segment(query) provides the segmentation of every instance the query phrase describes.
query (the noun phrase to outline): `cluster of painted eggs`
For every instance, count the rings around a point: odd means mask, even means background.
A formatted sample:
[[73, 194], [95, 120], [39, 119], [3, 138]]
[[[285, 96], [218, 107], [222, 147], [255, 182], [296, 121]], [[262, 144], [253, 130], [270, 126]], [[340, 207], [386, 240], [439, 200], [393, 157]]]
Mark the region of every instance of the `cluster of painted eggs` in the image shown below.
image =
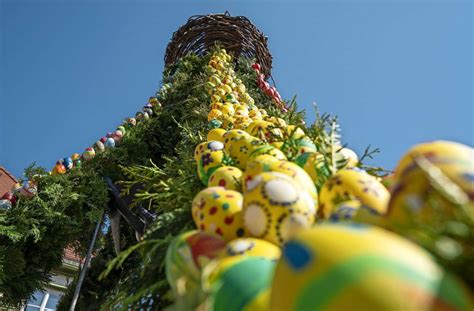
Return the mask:
[[126, 129], [135, 125], [140, 122], [150, 118], [153, 114], [161, 108], [161, 104], [156, 97], [150, 97], [147, 104], [143, 107], [142, 111], [136, 113], [135, 117], [128, 118], [113, 132], [108, 133], [102, 138], [95, 142], [93, 146], [87, 148], [81, 155], [76, 153], [69, 157], [58, 160], [50, 173], [54, 175], [59, 174], [63, 174], [74, 168], [77, 168], [81, 166], [81, 160], [90, 161], [96, 156], [96, 153], [105, 151], [105, 149], [115, 148], [120, 143], [127, 131]]
[[[454, 310], [467, 310], [473, 306], [468, 292], [457, 280], [448, 275], [433, 260], [428, 253], [415, 244], [384, 229], [343, 221], [350, 220], [384, 219], [404, 205], [422, 202], [427, 205], [425, 195], [431, 186], [430, 178], [413, 155], [421, 155], [465, 194], [462, 198], [473, 201], [473, 159], [472, 148], [440, 142], [414, 147], [400, 163], [392, 179], [392, 197], [380, 179], [357, 167], [358, 157], [352, 150], [341, 147], [335, 156], [344, 162], [343, 167], [327, 179], [319, 174], [328, 167], [323, 156], [300, 128], [286, 124], [283, 120], [269, 117], [253, 104], [249, 111], [255, 111], [247, 124], [234, 121], [236, 108], [218, 101], [213, 96], [230, 81], [238, 81], [229, 67], [231, 59], [223, 50], [213, 56], [209, 65], [211, 77], [211, 111], [208, 117], [211, 126], [206, 141], [196, 146], [194, 154], [199, 178], [207, 188], [198, 193], [192, 203], [192, 217], [198, 230], [186, 233], [175, 238], [168, 250], [166, 266], [168, 280], [178, 301], [189, 300], [193, 306], [201, 303], [208, 310], [353, 310], [429, 310], [446, 308]], [[299, 142], [295, 162], [288, 161], [282, 147], [287, 136]], [[194, 243], [205, 240], [197, 251]], [[225, 83], [217, 81], [216, 77], [225, 79]]]
[[263, 92], [273, 100], [276, 104], [283, 112], [287, 112], [287, 109], [283, 103], [282, 99], [278, 91], [277, 91], [275, 86], [270, 86], [270, 85], [265, 79], [265, 75], [260, 73], [261, 67], [261, 65], [257, 63], [253, 63], [252, 67], [255, 71], [257, 75], [257, 85], [260, 89]]
[[0, 210], [8, 210], [16, 205], [17, 201], [20, 197], [30, 197], [36, 194], [37, 190], [37, 185], [35, 181], [29, 179], [22, 187], [19, 182], [13, 185], [10, 191], [4, 193], [0, 199]]

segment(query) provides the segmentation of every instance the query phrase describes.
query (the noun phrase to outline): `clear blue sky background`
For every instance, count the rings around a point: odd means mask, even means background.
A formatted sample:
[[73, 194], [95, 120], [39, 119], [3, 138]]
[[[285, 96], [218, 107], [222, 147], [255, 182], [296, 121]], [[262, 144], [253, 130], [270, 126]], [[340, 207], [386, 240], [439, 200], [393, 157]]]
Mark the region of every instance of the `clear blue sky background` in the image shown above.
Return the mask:
[[134, 115], [159, 86], [163, 67], [163, 54], [172, 33], [192, 15], [229, 11], [234, 15], [246, 15], [269, 37], [269, 45], [274, 57], [274, 76], [281, 94], [288, 99], [297, 93], [299, 107], [308, 110], [308, 121], [315, 120], [311, 104], [316, 101], [322, 111], [338, 115], [342, 126], [343, 141], [360, 154], [368, 144], [381, 148], [382, 153], [371, 163], [393, 168], [402, 154], [413, 144], [436, 139], [450, 139], [474, 145], [473, 120], [472, 2], [451, 0], [441, 1], [221, 1], [49, 1], [1, 0], [1, 45], [0, 164], [18, 176], [27, 165], [34, 161], [50, 169], [57, 159], [83, 150], [120, 123], [123, 118]]

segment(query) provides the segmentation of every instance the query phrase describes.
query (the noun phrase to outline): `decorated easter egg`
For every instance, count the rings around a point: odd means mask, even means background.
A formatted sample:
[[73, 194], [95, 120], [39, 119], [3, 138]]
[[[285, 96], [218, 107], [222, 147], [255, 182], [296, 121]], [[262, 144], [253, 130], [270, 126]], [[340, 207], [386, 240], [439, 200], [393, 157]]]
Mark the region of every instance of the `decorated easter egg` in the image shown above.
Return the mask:
[[147, 114], [148, 116], [152, 116], [153, 115], [153, 111], [152, 109], [148, 107], [144, 107], [143, 110], [143, 112]]
[[165, 260], [165, 269], [168, 282], [176, 298], [186, 295], [193, 295], [195, 291], [200, 288], [201, 278], [201, 270], [209, 261], [216, 257], [224, 249], [226, 242], [219, 236], [200, 231], [195, 230], [183, 233], [173, 239], [167, 249]]
[[17, 198], [13, 191], [8, 191], [0, 198], [3, 200], [8, 200], [14, 206], [16, 204], [17, 200]]
[[52, 175], [57, 175], [66, 173], [66, 168], [63, 164], [58, 162], [54, 167], [51, 172]]
[[104, 145], [106, 141], [109, 136], [108, 135], [104, 137], [101, 137], [100, 142], [102, 142]]
[[241, 130], [232, 130], [227, 132], [224, 136], [224, 148], [227, 154], [233, 159], [236, 166], [242, 169], [245, 169], [249, 157], [252, 152], [256, 149], [264, 144], [262, 141], [254, 137], [253, 137]]
[[193, 200], [192, 207], [192, 216], [197, 228], [203, 231], [220, 235], [225, 239], [229, 241], [236, 238], [245, 236], [246, 233], [243, 222], [242, 213], [243, 197], [241, 193], [233, 190], [228, 190], [222, 187], [210, 187], [199, 192]]
[[471, 310], [471, 303], [459, 285], [436, 264], [428, 253], [418, 246], [402, 237], [380, 228], [361, 225], [323, 224], [308, 230], [302, 230], [286, 243], [283, 248], [283, 253], [274, 273], [269, 310], [445, 310]]
[[230, 166], [223, 166], [214, 171], [210, 176], [208, 182], [208, 187], [220, 186], [225, 188], [231, 190], [241, 191], [242, 186], [241, 184], [241, 180], [243, 173], [239, 168]]
[[301, 167], [306, 171], [313, 181], [317, 186], [321, 186], [322, 178], [330, 174], [329, 169], [325, 167], [325, 164], [323, 155], [318, 153], [312, 152], [305, 152], [297, 157], [294, 162]]
[[113, 138], [109, 137], [104, 144], [105, 147], [108, 148], [114, 148], [115, 146], [115, 140]]
[[122, 126], [118, 126], [117, 129], [117, 130], [122, 132], [122, 135], [125, 135], [127, 131], [126, 131], [125, 127], [121, 125]]
[[280, 160], [271, 155], [267, 154], [263, 154], [252, 158], [247, 164], [243, 178], [243, 185], [244, 189], [246, 186], [245, 184], [250, 180], [261, 173], [270, 171], [273, 163], [279, 162]]
[[4, 199], [0, 199], [0, 210], [8, 210], [12, 208], [12, 203], [8, 200]]
[[209, 121], [208, 125], [208, 129], [213, 129], [222, 127], [222, 121], [216, 119], [212, 119], [214, 120]]
[[212, 174], [216, 170], [223, 165], [224, 156], [224, 152], [221, 150], [212, 151], [214, 150], [205, 150], [201, 155], [198, 162], [197, 169], [198, 175], [201, 181], [205, 185], [207, 185], [209, 178]]
[[218, 259], [231, 258], [235, 258], [239, 257], [239, 259], [249, 256], [254, 257], [263, 257], [272, 260], [278, 260], [281, 255], [281, 249], [276, 245], [264, 240], [249, 237], [247, 238], [241, 238], [235, 239], [227, 243], [226, 247], [221, 251], [217, 258]]
[[335, 206], [342, 202], [356, 200], [366, 207], [372, 210], [376, 213], [382, 215], [386, 214], [390, 195], [386, 188], [374, 177], [362, 170], [353, 168], [355, 169], [343, 169], [339, 171], [325, 182], [322, 187], [320, 193], [320, 204], [318, 214], [325, 218], [330, 216]]
[[89, 161], [87, 160], [92, 160], [95, 156], [95, 150], [91, 147], [87, 148], [86, 149], [83, 153], [82, 156], [84, 160]]
[[196, 146], [194, 153], [194, 158], [196, 162], [199, 162], [203, 153], [206, 151], [216, 151], [223, 150], [224, 146], [222, 142], [218, 141], [207, 141], [201, 143]]
[[[105, 146], [103, 142], [102, 141], [102, 140], [97, 141], [94, 145], [96, 151], [97, 150], [99, 152], [103, 152], [105, 150]], [[107, 139], [106, 139], [103, 141], [107, 141]]]
[[270, 145], [265, 145], [255, 149], [250, 155], [248, 160], [251, 161], [255, 158], [261, 155], [269, 155], [279, 160], [287, 160], [286, 156], [282, 151], [275, 147]]
[[[429, 222], [434, 217], [443, 213], [443, 217], [451, 217], [456, 208], [461, 205], [474, 204], [474, 149], [458, 143], [443, 141], [437, 141], [430, 143], [421, 144], [414, 147], [404, 156], [395, 170], [393, 178], [394, 182], [391, 190], [392, 194], [389, 206], [389, 216], [391, 220], [403, 222], [416, 215], [420, 220]], [[433, 209], [432, 201], [437, 202], [438, 210]]]
[[67, 157], [63, 159], [63, 164], [66, 170], [68, 170], [72, 169], [74, 165], [73, 162], [72, 158], [71, 157]]
[[223, 112], [221, 110], [217, 109], [212, 109], [208, 114], [208, 121], [210, 121], [214, 119], [218, 119], [218, 120], [222, 119], [223, 115]]
[[137, 120], [136, 119], [131, 117], [132, 118], [128, 118], [125, 120], [126, 124], [127, 124], [131, 126], [135, 126], [137, 122]]
[[343, 149], [339, 150], [338, 154], [344, 159], [345, 163], [344, 167], [346, 168], [350, 168], [354, 167], [358, 164], [359, 160], [359, 159], [356, 153], [352, 150], [348, 148], [341, 148]]
[[[11, 191], [12, 192], [14, 197], [18, 196], [20, 194], [22, 187], [23, 186], [19, 183], [16, 183], [12, 186]], [[63, 163], [58, 161], [57, 165], [58, 164], [62, 164]]]
[[316, 211], [314, 200], [309, 193], [303, 190], [290, 176], [277, 172], [265, 172], [254, 177], [247, 185], [244, 194], [244, 223], [251, 236], [263, 239], [279, 245], [283, 244], [289, 237], [302, 228], [308, 228], [313, 224]]
[[207, 304], [210, 310], [247, 311], [261, 311], [268, 310], [268, 304], [270, 293], [271, 282], [276, 264], [274, 260], [270, 260], [266, 258], [249, 256], [242, 259], [229, 262], [224, 262], [218, 261], [217, 265], [212, 262], [203, 271], [204, 288], [210, 293]]
[[216, 128], [210, 130], [207, 135], [207, 141], [218, 141], [222, 143], [224, 143], [224, 137], [223, 137], [226, 132], [227, 131], [221, 128]]
[[314, 143], [307, 137], [301, 137], [303, 138], [299, 138], [296, 143], [297, 151], [297, 155], [300, 155], [307, 152], [311, 152], [315, 153], [317, 150], [317, 149]]
[[247, 127], [246, 131], [253, 136], [263, 140], [267, 142], [281, 141], [283, 138], [283, 134], [278, 124], [275, 124], [271, 122], [260, 120], [258, 120], [253, 122]]

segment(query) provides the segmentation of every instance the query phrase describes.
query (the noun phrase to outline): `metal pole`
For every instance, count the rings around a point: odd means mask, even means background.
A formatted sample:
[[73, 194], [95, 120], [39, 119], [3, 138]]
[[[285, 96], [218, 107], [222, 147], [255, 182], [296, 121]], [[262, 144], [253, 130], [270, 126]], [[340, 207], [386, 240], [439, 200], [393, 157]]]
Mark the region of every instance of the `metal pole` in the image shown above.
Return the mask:
[[70, 311], [74, 311], [80, 292], [83, 281], [91, 259], [92, 253], [97, 236], [102, 222], [103, 217], [103, 213], [102, 215], [96, 226], [94, 233], [91, 240], [85, 260], [85, 261], [82, 267], [79, 278], [77, 282], [74, 294], [71, 303], [69, 310]]

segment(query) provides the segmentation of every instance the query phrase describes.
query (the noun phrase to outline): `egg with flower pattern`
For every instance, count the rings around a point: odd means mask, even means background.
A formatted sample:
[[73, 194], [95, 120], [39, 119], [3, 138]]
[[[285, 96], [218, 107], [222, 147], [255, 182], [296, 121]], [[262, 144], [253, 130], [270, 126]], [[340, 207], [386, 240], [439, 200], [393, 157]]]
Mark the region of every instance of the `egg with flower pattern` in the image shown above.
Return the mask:
[[235, 165], [241, 169], [245, 169], [249, 157], [252, 152], [259, 147], [263, 145], [263, 142], [260, 140], [247, 134], [240, 134], [244, 132], [240, 130], [232, 130], [239, 132], [234, 132], [230, 131], [224, 135], [224, 148], [226, 152], [234, 161]]
[[375, 213], [382, 215], [386, 214], [390, 197], [388, 190], [374, 177], [370, 175], [366, 172], [360, 169], [342, 169], [326, 181], [322, 187], [320, 193], [320, 204], [318, 214], [325, 218], [329, 217], [336, 206], [340, 203], [347, 201], [356, 200], [366, 207], [370, 209]]
[[314, 222], [316, 210], [314, 200], [309, 193], [301, 189], [301, 186], [289, 176], [278, 172], [265, 172], [256, 176], [250, 181], [246, 183], [246, 188], [244, 192], [244, 220], [245, 226], [249, 232], [253, 237], [260, 238], [279, 245], [283, 244], [292, 234], [300, 229], [310, 227]]
[[244, 227], [242, 214], [243, 198], [242, 194], [233, 190], [228, 190], [223, 187], [209, 187], [198, 193], [194, 199], [192, 205], [192, 217], [198, 229], [219, 235], [228, 241], [246, 235], [246, 231]]

